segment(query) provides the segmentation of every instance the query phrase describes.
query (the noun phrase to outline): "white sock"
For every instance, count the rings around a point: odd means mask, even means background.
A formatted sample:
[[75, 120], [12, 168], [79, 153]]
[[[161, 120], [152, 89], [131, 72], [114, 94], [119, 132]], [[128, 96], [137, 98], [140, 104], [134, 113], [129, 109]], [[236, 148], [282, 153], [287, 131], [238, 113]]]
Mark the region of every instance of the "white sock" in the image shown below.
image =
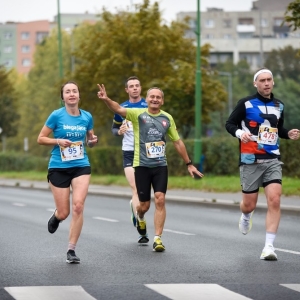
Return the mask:
[[136, 212], [136, 214], [138, 218], [139, 221], [144, 221], [144, 216], [142, 219], [138, 214], [138, 212]]
[[244, 221], [245, 220], [250, 220], [251, 214], [253, 212], [247, 214], [243, 213], [242, 213]]
[[276, 233], [274, 233], [266, 232], [266, 236], [265, 245], [266, 246], [271, 244], [273, 247], [273, 243], [276, 237]]
[[69, 243], [68, 246], [68, 250], [74, 250], [75, 252], [76, 244]]

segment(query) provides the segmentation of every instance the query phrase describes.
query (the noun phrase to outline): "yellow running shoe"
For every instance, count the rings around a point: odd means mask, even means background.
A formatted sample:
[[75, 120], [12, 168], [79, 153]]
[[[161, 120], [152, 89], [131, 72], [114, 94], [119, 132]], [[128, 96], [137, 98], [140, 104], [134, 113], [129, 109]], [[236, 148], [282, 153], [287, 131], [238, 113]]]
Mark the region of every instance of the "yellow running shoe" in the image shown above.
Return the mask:
[[160, 252], [161, 252], [165, 251], [165, 247], [162, 242], [161, 238], [156, 238], [153, 244], [153, 251]]
[[146, 222], [145, 218], [144, 220], [139, 220], [138, 215], [136, 218], [136, 226], [137, 230], [141, 236], [146, 236], [147, 234]]

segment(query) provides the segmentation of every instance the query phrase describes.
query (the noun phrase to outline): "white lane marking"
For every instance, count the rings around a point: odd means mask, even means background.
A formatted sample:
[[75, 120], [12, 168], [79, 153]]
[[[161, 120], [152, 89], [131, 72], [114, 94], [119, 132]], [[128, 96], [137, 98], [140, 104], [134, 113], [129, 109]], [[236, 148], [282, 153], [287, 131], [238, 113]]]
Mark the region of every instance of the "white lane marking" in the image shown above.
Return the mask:
[[216, 284], [146, 284], [145, 286], [166, 297], [173, 300], [187, 300], [185, 299], [194, 300], [204, 299], [215, 300], [247, 300], [251, 299], [244, 296], [231, 291], [227, 289]]
[[280, 285], [293, 290], [299, 292], [300, 292], [300, 284], [280, 284]]
[[89, 294], [80, 286], [33, 286], [31, 287], [6, 287], [5, 290], [13, 297], [17, 300], [42, 300], [40, 299], [47, 300], [59, 299], [70, 300], [97, 300]]
[[300, 252], [290, 250], [278, 248], [275, 248], [275, 250], [279, 251], [293, 254], [300, 255]]
[[55, 210], [55, 208], [47, 208], [47, 212], [48, 211], [53, 213]]
[[93, 217], [93, 219], [105, 221], [112, 222], [120, 222], [118, 220], [105, 218], [99, 217]]
[[23, 203], [22, 203], [13, 203], [14, 207], [15, 206], [23, 207], [27, 205]]
[[163, 231], [174, 233], [184, 235], [197, 235], [195, 234], [189, 233], [177, 231], [172, 230], [168, 229], [164, 229]]

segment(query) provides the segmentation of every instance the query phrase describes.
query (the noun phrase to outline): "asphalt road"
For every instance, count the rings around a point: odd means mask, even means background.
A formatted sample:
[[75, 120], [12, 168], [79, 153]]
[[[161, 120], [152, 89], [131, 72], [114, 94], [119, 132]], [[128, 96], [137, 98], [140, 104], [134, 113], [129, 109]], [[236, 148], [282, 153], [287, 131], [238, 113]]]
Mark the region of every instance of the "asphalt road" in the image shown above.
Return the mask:
[[75, 252], [81, 259], [81, 265], [70, 265], [65, 263], [68, 240], [69, 219], [63, 222], [56, 233], [52, 235], [47, 232], [47, 222], [54, 208], [54, 203], [50, 191], [0, 187], [0, 300], [41, 300], [56, 299], [60, 300], [119, 299], [210, 299], [235, 300], [250, 299], [261, 300], [276, 299], [300, 300], [300, 265], [299, 216], [292, 214], [283, 214], [275, 245], [279, 260], [275, 262], [260, 261], [259, 257], [264, 245], [265, 233], [265, 211], [255, 211], [252, 231], [245, 237], [238, 230], [239, 209], [203, 206], [191, 203], [185, 204], [171, 202], [167, 204], [167, 217], [163, 239], [166, 249], [163, 253], [152, 252], [153, 228], [153, 206], [146, 215], [148, 232], [150, 239], [149, 245], [143, 247], [137, 243], [138, 234], [130, 222], [129, 202], [121, 197], [102, 196], [89, 194], [86, 202], [84, 227]]

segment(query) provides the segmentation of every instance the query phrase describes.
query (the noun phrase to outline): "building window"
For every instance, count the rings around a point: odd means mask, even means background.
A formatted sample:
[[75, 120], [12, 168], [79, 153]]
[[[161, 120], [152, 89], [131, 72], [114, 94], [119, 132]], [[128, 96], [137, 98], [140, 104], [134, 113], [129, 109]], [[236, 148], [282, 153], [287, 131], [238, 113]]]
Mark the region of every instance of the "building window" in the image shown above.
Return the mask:
[[30, 36], [30, 33], [28, 32], [22, 32], [21, 35], [21, 39], [24, 40], [28, 40]]
[[26, 45], [21, 47], [23, 48], [21, 49], [22, 53], [29, 53], [30, 51], [30, 46]]
[[40, 44], [49, 34], [48, 32], [37, 32], [36, 35], [36, 44]]
[[189, 27], [193, 29], [197, 28], [197, 20], [191, 19], [189, 21]]
[[12, 67], [13, 63], [14, 62], [10, 59], [9, 59], [5, 61], [4, 62], [4, 66], [7, 67]]
[[238, 24], [241, 25], [253, 25], [253, 18], [239, 18], [238, 20]]
[[280, 38], [281, 39], [290, 37], [289, 36], [289, 34], [287, 33], [276, 33], [276, 38]]
[[205, 37], [207, 39], [213, 39], [214, 38], [213, 34], [206, 34]]
[[282, 18], [275, 18], [274, 21], [274, 26], [282, 26], [284, 19]]
[[4, 49], [4, 51], [2, 52], [7, 53], [11, 53], [12, 51], [12, 46], [5, 46]]
[[206, 20], [205, 21], [205, 27], [208, 28], [214, 28], [215, 27], [214, 20], [210, 19]]
[[231, 39], [231, 37], [232, 39], [231, 34], [224, 34], [223, 38], [226, 39]]
[[261, 27], [268, 27], [268, 20], [266, 19], [261, 19], [261, 23], [260, 21]]
[[10, 32], [4, 32], [4, 39], [6, 39], [7, 40], [12, 38], [12, 33]]
[[22, 62], [22, 66], [25, 67], [29, 67], [31, 63], [30, 60], [31, 59], [23, 59]]
[[223, 22], [223, 27], [226, 28], [230, 28], [231, 26], [231, 20], [229, 19], [224, 19]]

